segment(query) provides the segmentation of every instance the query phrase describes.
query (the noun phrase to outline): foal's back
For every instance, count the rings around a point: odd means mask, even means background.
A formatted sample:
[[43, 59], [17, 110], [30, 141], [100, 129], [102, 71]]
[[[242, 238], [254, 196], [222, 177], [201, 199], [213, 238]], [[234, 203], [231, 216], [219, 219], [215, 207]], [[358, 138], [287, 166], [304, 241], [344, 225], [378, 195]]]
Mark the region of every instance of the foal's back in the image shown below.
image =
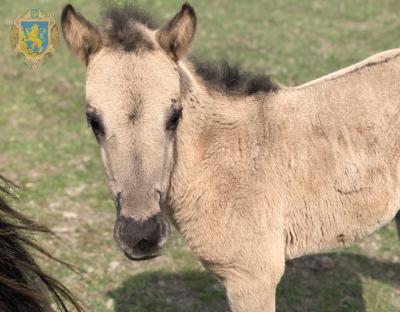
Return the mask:
[[291, 258], [305, 254], [329, 250], [338, 247], [347, 245], [356, 239], [365, 236], [392, 219], [400, 208], [399, 169], [400, 143], [400, 49], [385, 52], [369, 58], [363, 62], [296, 88], [283, 89], [271, 98], [272, 105], [268, 106], [269, 121], [277, 131], [273, 135], [279, 136], [272, 141], [277, 142], [272, 153], [276, 157], [268, 160], [273, 164], [271, 178], [280, 197], [285, 218], [286, 256]]

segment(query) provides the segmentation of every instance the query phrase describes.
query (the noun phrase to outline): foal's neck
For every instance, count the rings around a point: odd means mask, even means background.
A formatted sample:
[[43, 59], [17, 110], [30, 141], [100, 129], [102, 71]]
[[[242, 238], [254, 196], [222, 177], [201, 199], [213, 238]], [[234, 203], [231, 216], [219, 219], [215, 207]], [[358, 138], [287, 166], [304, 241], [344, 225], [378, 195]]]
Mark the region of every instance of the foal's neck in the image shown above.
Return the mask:
[[242, 122], [246, 122], [246, 119], [257, 118], [263, 108], [263, 103], [266, 95], [232, 95], [223, 90], [215, 89], [209, 86], [196, 74], [192, 64], [185, 62], [180, 65], [180, 73], [182, 88], [182, 105], [187, 112], [186, 117], [191, 118], [192, 123], [202, 127], [209, 126], [218, 126], [218, 128], [231, 128], [235, 124]]
[[265, 138], [264, 101], [266, 95], [261, 94], [250, 96], [232, 96], [220, 91], [209, 90], [188, 66], [182, 66], [181, 76], [183, 113], [176, 134], [174, 165], [171, 178], [168, 200], [171, 218], [189, 242], [195, 239], [191, 235], [194, 226], [200, 226], [200, 222], [195, 224], [187, 220], [195, 220], [211, 209], [210, 216], [218, 216], [216, 209], [224, 209], [223, 205], [219, 205], [215, 201], [224, 197], [215, 194], [229, 194], [224, 188], [231, 188], [242, 171], [250, 172], [252, 179], [263, 170], [258, 170], [262, 164], [260, 157], [265, 154], [264, 142]]
[[190, 161], [192, 165], [202, 165], [206, 157], [220, 158], [227, 159], [231, 154], [233, 158], [242, 157], [249, 157], [248, 152], [254, 147], [259, 146], [262, 139], [265, 125], [264, 114], [264, 102], [266, 95], [261, 94], [248, 96], [242, 95], [232, 95], [220, 90], [215, 90], [205, 85], [201, 78], [197, 77], [190, 64], [186, 63], [181, 66], [181, 73], [183, 117], [179, 126], [177, 136], [178, 143], [185, 152], [185, 161]]

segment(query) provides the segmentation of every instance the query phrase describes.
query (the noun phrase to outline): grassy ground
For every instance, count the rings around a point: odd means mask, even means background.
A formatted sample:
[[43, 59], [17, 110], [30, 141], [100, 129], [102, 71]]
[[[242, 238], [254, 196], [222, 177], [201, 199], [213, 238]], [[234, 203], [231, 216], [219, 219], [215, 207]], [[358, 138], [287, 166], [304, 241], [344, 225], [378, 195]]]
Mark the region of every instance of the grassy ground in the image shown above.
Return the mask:
[[[3, 43], [0, 47], [0, 172], [18, 183], [23, 189], [23, 196], [14, 206], [48, 225], [59, 235], [60, 239], [40, 238], [40, 242], [58, 256], [78, 266], [82, 274], [76, 275], [62, 268], [44, 263], [48, 270], [61, 279], [78, 295], [89, 311], [143, 312], [148, 311], [223, 311], [227, 309], [223, 291], [216, 281], [204, 271], [187, 249], [178, 234], [174, 234], [162, 257], [145, 263], [128, 262], [115, 245], [111, 236], [115, 212], [107, 191], [103, 171], [95, 142], [86, 126], [84, 114], [84, 69], [73, 60], [62, 41], [53, 57], [37, 71], [30, 69], [15, 57], [8, 43], [8, 31], [12, 19], [31, 8], [33, 1], [3, 0], [0, 5], [0, 37]], [[350, 64], [378, 51], [400, 46], [400, 0], [307, 1], [283, 0], [272, 1], [262, 0], [203, 0], [192, 2], [199, 15], [199, 30], [195, 48], [196, 54], [209, 59], [225, 59], [243, 64], [248, 69], [267, 71], [284, 84], [298, 84]], [[349, 249], [333, 254], [305, 258], [288, 263], [287, 271], [278, 291], [278, 311], [400, 311], [400, 246], [392, 223], [379, 232]], [[172, 15], [182, 1], [140, 0], [142, 4], [162, 20]], [[101, 6], [97, 1], [71, 0], [74, 5], [92, 20], [96, 20]], [[46, 12], [52, 12], [58, 21], [63, 3], [43, 0], [33, 4]]]

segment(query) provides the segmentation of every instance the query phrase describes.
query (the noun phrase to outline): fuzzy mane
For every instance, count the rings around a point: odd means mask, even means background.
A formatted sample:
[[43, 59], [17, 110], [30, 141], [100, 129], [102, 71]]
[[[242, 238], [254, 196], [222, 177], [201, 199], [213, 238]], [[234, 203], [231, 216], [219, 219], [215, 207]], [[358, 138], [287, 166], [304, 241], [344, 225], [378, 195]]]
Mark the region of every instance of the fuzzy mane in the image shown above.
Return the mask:
[[[105, 39], [106, 45], [121, 48], [128, 52], [134, 52], [142, 48], [150, 50], [154, 48], [152, 42], [142, 30], [140, 26], [145, 26], [152, 30], [157, 29], [157, 23], [143, 10], [133, 5], [117, 6], [114, 5], [106, 8], [103, 12], [103, 19]], [[193, 58], [191, 61], [194, 66], [196, 74], [201, 77], [207, 87], [212, 89], [230, 94], [241, 95], [251, 95], [260, 92], [268, 92], [276, 90], [279, 87], [272, 81], [268, 75], [262, 74], [256, 74], [239, 70], [238, 66], [231, 66], [224, 62], [220, 64], [213, 64], [209, 62], [200, 62]]]
[[227, 93], [242, 95], [251, 95], [260, 92], [268, 92], [277, 90], [278, 86], [271, 79], [268, 75], [262, 74], [256, 74], [249, 72], [242, 71], [236, 66], [231, 66], [225, 62], [219, 64], [196, 62], [194, 63], [196, 74], [199, 75], [209, 88], [225, 91]]
[[5, 312], [43, 312], [56, 311], [50, 307], [53, 300], [56, 303], [59, 311], [65, 312], [70, 311], [67, 305], [68, 302], [76, 311], [83, 311], [82, 307], [77, 303], [74, 297], [65, 286], [55, 279], [44, 272], [37, 263], [32, 252], [68, 266], [69, 265], [55, 258], [39, 246], [30, 238], [33, 234], [38, 233], [51, 234], [49, 229], [32, 221], [10, 207], [3, 198], [7, 194], [11, 196], [10, 190], [10, 183], [0, 176], [0, 181], [4, 186], [0, 185], [0, 311]]

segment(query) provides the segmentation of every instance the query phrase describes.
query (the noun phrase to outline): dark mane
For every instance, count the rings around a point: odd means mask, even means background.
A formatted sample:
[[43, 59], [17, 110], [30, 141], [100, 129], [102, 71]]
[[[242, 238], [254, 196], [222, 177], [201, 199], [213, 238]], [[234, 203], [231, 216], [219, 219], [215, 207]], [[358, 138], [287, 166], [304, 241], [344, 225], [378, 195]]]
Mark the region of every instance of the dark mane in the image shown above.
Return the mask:
[[262, 74], [258, 74], [242, 71], [236, 66], [231, 66], [225, 62], [220, 64], [206, 63], [195, 61], [193, 63], [195, 68], [196, 74], [199, 75], [208, 87], [217, 90], [221, 90], [231, 94], [244, 95], [251, 95], [260, 92], [268, 92], [277, 90], [278, 86], [272, 81], [268, 75]]
[[[150, 39], [140, 28], [139, 24], [143, 25], [153, 30], [157, 28], [157, 25], [151, 17], [144, 10], [132, 5], [118, 6], [114, 5], [106, 8], [103, 12], [104, 30], [106, 45], [121, 48], [128, 52], [134, 52], [142, 48], [153, 50], [153, 44]], [[210, 88], [231, 94], [242, 95], [251, 95], [260, 92], [268, 92], [276, 90], [278, 87], [266, 74], [255, 74], [248, 72], [240, 71], [237, 66], [230, 66], [225, 62], [221, 64], [215, 64], [199, 62], [192, 58], [196, 73], [200, 76], [206, 85]]]
[[12, 185], [2, 177], [0, 175], [0, 311], [5, 312], [43, 312], [56, 311], [50, 306], [54, 300], [59, 310], [65, 312], [70, 311], [67, 304], [71, 305], [77, 311], [84, 311], [81, 307], [75, 300], [73, 296], [66, 287], [43, 271], [37, 263], [32, 252], [45, 257], [56, 261], [68, 266], [67, 264], [55, 258], [35, 243], [31, 238], [32, 234], [38, 233], [51, 234], [49, 229], [27, 218], [23, 215], [11, 208], [4, 199], [4, 195], [12, 196]]
[[123, 6], [111, 5], [105, 8], [102, 13], [102, 17], [104, 26], [105, 42], [107, 46], [120, 47], [128, 52], [137, 50], [141, 48], [153, 49], [153, 45], [151, 41], [144, 32], [140, 28], [140, 24], [153, 30], [157, 28], [156, 24], [150, 16], [143, 10], [135, 6], [127, 4]]

